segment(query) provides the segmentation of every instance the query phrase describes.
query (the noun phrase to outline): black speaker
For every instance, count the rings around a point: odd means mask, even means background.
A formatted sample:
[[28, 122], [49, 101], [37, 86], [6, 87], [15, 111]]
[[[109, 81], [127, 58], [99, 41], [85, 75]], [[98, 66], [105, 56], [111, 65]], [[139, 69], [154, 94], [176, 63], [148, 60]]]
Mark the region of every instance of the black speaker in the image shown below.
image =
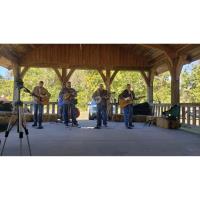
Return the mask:
[[0, 132], [5, 132], [7, 128], [8, 124], [0, 124]]

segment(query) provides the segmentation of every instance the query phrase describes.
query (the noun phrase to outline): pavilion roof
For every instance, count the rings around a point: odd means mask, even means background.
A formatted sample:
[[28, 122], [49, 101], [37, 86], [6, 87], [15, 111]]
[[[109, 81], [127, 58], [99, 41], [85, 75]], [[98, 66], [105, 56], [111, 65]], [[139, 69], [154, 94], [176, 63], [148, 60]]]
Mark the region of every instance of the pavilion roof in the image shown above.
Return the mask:
[[147, 71], [154, 67], [157, 71], [157, 73], [162, 73], [168, 69], [168, 59], [174, 59], [179, 56], [185, 56], [185, 63], [191, 62], [200, 58], [200, 44], [0, 44], [0, 65], [5, 67], [11, 69], [17, 65], [25, 67], [37, 67], [60, 68], [83, 69], [96, 69], [127, 70], [138, 70]]

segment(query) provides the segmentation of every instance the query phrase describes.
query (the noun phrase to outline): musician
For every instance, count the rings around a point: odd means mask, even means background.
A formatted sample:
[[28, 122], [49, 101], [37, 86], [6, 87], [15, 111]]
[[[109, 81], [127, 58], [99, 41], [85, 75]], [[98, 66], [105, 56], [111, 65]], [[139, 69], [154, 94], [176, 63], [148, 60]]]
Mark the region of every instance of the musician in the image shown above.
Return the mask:
[[[60, 118], [63, 122], [63, 111], [64, 103], [63, 99], [63, 95], [60, 91], [58, 99], [58, 109], [60, 117]], [[66, 89], [66, 84], [67, 83], [63, 82], [61, 92], [65, 87]]]
[[[125, 125], [127, 129], [132, 129], [134, 126], [132, 118], [133, 118], [133, 104], [131, 103], [124, 107], [124, 119]], [[119, 95], [119, 98], [123, 98], [125, 100], [132, 100], [132, 101], [137, 99], [139, 99], [135, 97], [135, 93], [134, 92], [131, 88], [131, 85], [129, 84], [127, 84], [127, 88]]]
[[[98, 89], [93, 93], [92, 98], [96, 101], [97, 105], [97, 124], [95, 128], [96, 129], [100, 129], [102, 124], [102, 120], [103, 122], [103, 124], [106, 128], [107, 126], [107, 102], [109, 98], [108, 95], [108, 91], [104, 89], [103, 84], [100, 84]], [[97, 103], [97, 98], [99, 98], [99, 96], [101, 100], [98, 102]]]
[[63, 86], [62, 90], [60, 92], [59, 96], [62, 100], [63, 98], [63, 112], [64, 122], [67, 127], [69, 123], [69, 116], [68, 114], [70, 109], [71, 113], [72, 123], [72, 126], [78, 126], [78, 123], [76, 119], [76, 111], [75, 107], [77, 94], [76, 90], [71, 87], [71, 82], [68, 81], [66, 84], [66, 86]]
[[[34, 106], [34, 124], [32, 126], [34, 127], [38, 125], [38, 129], [43, 129], [42, 122], [43, 112], [43, 108], [44, 106], [40, 101], [38, 97], [33, 96]], [[46, 97], [50, 98], [51, 95], [46, 88], [43, 87], [44, 83], [43, 81], [40, 81], [38, 86], [37, 86], [33, 89], [32, 94], [34, 94], [42, 98]]]

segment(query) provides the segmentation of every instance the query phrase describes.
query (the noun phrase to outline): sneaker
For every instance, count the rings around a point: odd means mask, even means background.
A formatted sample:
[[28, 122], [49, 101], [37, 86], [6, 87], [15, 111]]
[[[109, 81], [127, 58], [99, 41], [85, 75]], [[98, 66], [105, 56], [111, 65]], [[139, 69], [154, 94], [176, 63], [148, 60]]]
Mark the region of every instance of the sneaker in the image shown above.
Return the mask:
[[104, 127], [108, 127], [107, 123], [106, 125], [105, 123]]
[[93, 128], [95, 129], [100, 129], [100, 126], [96, 126], [96, 127]]
[[125, 127], [128, 129], [132, 129], [132, 127], [128, 126]]
[[37, 129], [43, 129], [43, 126], [38, 126]]
[[32, 127], [36, 127], [37, 125], [35, 122], [32, 126]]
[[130, 125], [128, 126], [132, 128], [134, 127], [134, 124], [132, 124]]

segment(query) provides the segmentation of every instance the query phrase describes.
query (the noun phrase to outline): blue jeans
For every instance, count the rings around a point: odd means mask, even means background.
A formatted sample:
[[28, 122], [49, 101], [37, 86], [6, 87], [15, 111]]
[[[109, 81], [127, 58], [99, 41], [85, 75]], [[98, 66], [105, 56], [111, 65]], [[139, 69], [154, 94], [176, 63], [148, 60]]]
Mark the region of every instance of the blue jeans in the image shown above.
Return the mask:
[[63, 106], [58, 106], [58, 112], [60, 116], [60, 119], [63, 120]]
[[107, 106], [105, 105], [97, 104], [97, 125], [99, 128], [102, 124], [102, 122], [103, 120], [103, 124], [106, 125], [107, 125]]
[[126, 105], [128, 106], [124, 107], [124, 119], [125, 125], [126, 127], [131, 126], [132, 126], [133, 114], [133, 105], [129, 104], [131, 105]]
[[42, 124], [42, 120], [43, 110], [44, 106], [41, 104], [39, 104], [35, 103], [34, 106], [34, 124], [40, 123], [39, 124], [40, 127]]
[[69, 123], [69, 110], [71, 115], [72, 121], [72, 123], [76, 125], [77, 124], [76, 115], [75, 105], [73, 104], [64, 104], [63, 107], [63, 111], [64, 123], [67, 124]]

